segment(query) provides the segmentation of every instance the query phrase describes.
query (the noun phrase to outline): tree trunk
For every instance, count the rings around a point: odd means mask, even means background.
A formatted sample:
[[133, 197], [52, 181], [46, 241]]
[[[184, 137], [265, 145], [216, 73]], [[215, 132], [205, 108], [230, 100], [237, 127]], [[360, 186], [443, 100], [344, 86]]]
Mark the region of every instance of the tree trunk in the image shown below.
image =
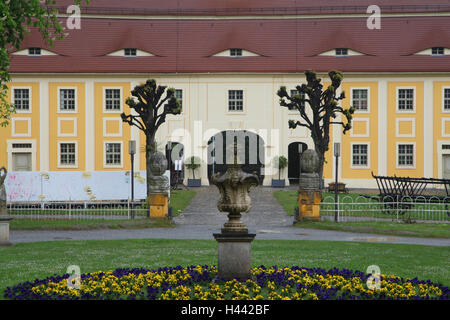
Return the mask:
[[193, 174], [193, 178], [195, 181], [195, 169], [192, 169]]
[[146, 138], [146, 175], [147, 195], [147, 199], [150, 195], [150, 181], [153, 174], [152, 173], [150, 169], [152, 154], [156, 152], [156, 144], [155, 139], [151, 135], [147, 135]]

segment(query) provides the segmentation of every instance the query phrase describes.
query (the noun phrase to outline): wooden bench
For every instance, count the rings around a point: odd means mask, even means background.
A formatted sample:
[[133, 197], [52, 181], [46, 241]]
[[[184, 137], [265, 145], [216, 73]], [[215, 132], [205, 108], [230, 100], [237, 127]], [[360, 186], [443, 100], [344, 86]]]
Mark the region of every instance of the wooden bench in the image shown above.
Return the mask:
[[[345, 184], [340, 182], [339, 181], [337, 185], [338, 187], [338, 192], [348, 193], [348, 189], [347, 189]], [[328, 192], [335, 192], [335, 182], [330, 182], [328, 186]]]

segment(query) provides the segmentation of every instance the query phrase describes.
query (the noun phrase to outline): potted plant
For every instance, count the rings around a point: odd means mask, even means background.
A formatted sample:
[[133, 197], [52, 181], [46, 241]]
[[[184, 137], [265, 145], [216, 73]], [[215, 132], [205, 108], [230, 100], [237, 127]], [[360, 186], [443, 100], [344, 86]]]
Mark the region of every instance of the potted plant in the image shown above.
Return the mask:
[[195, 170], [199, 168], [201, 166], [200, 163], [201, 162], [199, 158], [194, 156], [192, 156], [188, 158], [185, 163], [185, 167], [193, 171], [192, 172], [193, 179], [188, 179], [188, 187], [200, 187], [201, 185], [201, 179], [196, 179], [195, 176]]
[[285, 180], [283, 179], [281, 179], [281, 171], [285, 168], [287, 167], [288, 163], [287, 158], [284, 156], [274, 157], [274, 167], [278, 169], [279, 173], [279, 179], [272, 179], [272, 187], [278, 187], [282, 188], [285, 187]]

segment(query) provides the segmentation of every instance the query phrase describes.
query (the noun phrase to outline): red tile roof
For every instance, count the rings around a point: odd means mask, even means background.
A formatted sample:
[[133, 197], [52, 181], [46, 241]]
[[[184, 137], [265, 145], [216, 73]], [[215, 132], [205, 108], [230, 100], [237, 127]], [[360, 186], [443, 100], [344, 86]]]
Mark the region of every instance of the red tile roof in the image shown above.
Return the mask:
[[[316, 14], [365, 13], [368, 6], [373, 5], [378, 5], [383, 13], [402, 12], [426, 12], [449, 11], [450, 4], [449, 0], [330, 0], [277, 0], [168, 0], [164, 1], [156, 0], [107, 0], [91, 0], [89, 5], [82, 4], [82, 13], [89, 14], [134, 15], [213, 15], [221, 16], [226, 15], [252, 15], [295, 14]], [[73, 0], [57, 0], [57, 6], [61, 11], [65, 11], [68, 5], [73, 4]]]
[[[56, 42], [54, 48], [48, 48], [35, 31], [23, 41], [22, 48], [35, 47], [46, 48], [61, 55], [36, 57], [12, 55], [10, 72], [15, 73], [175, 73], [242, 72], [258, 73], [301, 72], [307, 69], [325, 72], [334, 69], [346, 72], [450, 72], [450, 56], [441, 57], [419, 56], [411, 54], [435, 46], [450, 48], [450, 18], [445, 16], [422, 16], [418, 17], [382, 17], [380, 30], [367, 30], [365, 18], [277, 19], [194, 19], [186, 20], [164, 19], [130, 19], [94, 18], [82, 19], [81, 30], [70, 30], [67, 39]], [[127, 47], [132, 47], [152, 53], [156, 57], [136, 57], [132, 58], [104, 56], [109, 53]], [[262, 55], [257, 57], [228, 58], [211, 56], [228, 48], [241, 48]], [[345, 47], [366, 54], [365, 56], [333, 57], [317, 55], [338, 47]]]

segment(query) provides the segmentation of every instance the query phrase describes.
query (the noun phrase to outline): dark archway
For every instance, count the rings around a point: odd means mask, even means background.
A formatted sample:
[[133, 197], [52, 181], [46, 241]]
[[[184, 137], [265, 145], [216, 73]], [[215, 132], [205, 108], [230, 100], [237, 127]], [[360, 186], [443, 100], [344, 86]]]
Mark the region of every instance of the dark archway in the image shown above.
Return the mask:
[[[184, 176], [184, 145], [177, 142], [173, 142], [169, 141], [166, 145], [165, 151], [166, 153], [166, 157], [168, 164], [168, 170], [170, 170], [171, 176], [171, 180], [178, 177], [178, 183], [182, 183]], [[181, 161], [181, 163], [178, 162]], [[180, 169], [182, 170], [177, 170]]]
[[250, 173], [255, 173], [258, 175], [261, 185], [264, 178], [264, 140], [258, 135], [250, 131], [244, 130], [226, 130], [214, 135], [208, 142], [208, 179], [210, 179], [212, 175], [219, 172], [224, 173], [227, 169], [227, 163], [232, 163], [233, 159], [233, 151], [234, 141], [237, 141], [237, 146], [241, 161], [243, 171]]
[[303, 151], [304, 152], [308, 148], [307, 144], [302, 142], [294, 142], [289, 144], [288, 149], [288, 175], [289, 183], [292, 184], [298, 184], [299, 182], [300, 170], [300, 157]]

